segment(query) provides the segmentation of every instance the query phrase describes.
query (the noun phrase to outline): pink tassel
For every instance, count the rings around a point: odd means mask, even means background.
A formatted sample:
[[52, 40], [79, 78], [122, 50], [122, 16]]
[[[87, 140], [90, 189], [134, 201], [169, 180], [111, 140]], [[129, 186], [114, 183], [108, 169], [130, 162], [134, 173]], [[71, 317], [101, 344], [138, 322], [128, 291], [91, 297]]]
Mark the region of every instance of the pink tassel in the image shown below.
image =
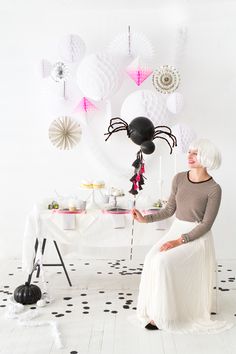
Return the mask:
[[145, 168], [143, 163], [140, 170], [141, 175], [142, 174], [145, 173]]
[[140, 174], [137, 174], [136, 179], [135, 178], [136, 182], [138, 182], [140, 181]]

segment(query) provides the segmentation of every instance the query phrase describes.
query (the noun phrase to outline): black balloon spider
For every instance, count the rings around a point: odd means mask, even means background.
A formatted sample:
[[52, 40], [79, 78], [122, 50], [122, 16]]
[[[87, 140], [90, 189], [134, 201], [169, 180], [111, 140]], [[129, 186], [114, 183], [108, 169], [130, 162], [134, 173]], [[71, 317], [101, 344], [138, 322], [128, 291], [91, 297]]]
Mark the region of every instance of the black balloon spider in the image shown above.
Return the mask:
[[[129, 124], [121, 118], [117, 117], [111, 119], [108, 129], [108, 132], [103, 135], [107, 135], [106, 142], [112, 134], [124, 130], [126, 130], [128, 136], [135, 144], [140, 145], [142, 152], [146, 154], [150, 154], [154, 152], [155, 148], [153, 141], [155, 139], [161, 139], [165, 140], [168, 144], [170, 148], [170, 155], [172, 152], [174, 147], [177, 146], [177, 139], [172, 133], [171, 129], [167, 126], [158, 126], [154, 127], [152, 121], [145, 117], [138, 117], [132, 120]], [[169, 142], [168, 137], [170, 140]]]
[[166, 141], [170, 148], [170, 154], [172, 154], [173, 149], [177, 144], [177, 139], [172, 133], [171, 129], [167, 126], [158, 126], [154, 127], [152, 121], [145, 117], [138, 117], [133, 119], [129, 124], [121, 118], [117, 117], [111, 119], [108, 129], [108, 132], [103, 135], [107, 135], [105, 142], [109, 139], [112, 134], [124, 130], [126, 130], [128, 137], [136, 144], [140, 146], [140, 150], [137, 154], [137, 158], [132, 165], [135, 167], [135, 174], [130, 180], [133, 184], [132, 188], [129, 192], [135, 195], [138, 193], [138, 189], [141, 190], [144, 183], [143, 177], [144, 169], [143, 153], [148, 154], [153, 153], [155, 149], [155, 145], [153, 142], [154, 139], [162, 139]]

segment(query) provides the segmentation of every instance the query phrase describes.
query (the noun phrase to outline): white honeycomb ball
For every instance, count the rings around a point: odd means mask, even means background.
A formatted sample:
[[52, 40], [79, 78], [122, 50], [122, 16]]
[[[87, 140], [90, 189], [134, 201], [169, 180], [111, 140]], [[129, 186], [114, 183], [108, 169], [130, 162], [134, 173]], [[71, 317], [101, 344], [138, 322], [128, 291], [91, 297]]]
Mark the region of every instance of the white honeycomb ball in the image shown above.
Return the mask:
[[174, 93], [168, 95], [167, 99], [166, 100], [166, 105], [168, 109], [171, 113], [176, 114], [180, 112], [182, 110], [183, 106], [183, 96], [182, 94], [178, 92], [174, 92]]
[[117, 92], [121, 84], [122, 78], [120, 67], [118, 62], [114, 56], [106, 52], [101, 52], [96, 54], [92, 54], [84, 58], [78, 68], [77, 73], [77, 83], [80, 89], [86, 97], [90, 98], [96, 101], [100, 101], [106, 99], [111, 96]]
[[177, 147], [175, 147], [174, 151], [178, 153], [182, 153], [186, 154], [188, 151], [190, 144], [196, 139], [197, 135], [195, 131], [189, 126], [186, 124], [182, 123], [178, 123], [172, 127], [172, 133], [176, 136], [177, 140]]
[[121, 118], [123, 119], [128, 123], [133, 119], [137, 117], [144, 117], [148, 118], [152, 121], [154, 125], [169, 125], [171, 122], [166, 105], [165, 99], [162, 95], [157, 93], [150, 90], [139, 90], [134, 92], [127, 96], [122, 105], [121, 110]]

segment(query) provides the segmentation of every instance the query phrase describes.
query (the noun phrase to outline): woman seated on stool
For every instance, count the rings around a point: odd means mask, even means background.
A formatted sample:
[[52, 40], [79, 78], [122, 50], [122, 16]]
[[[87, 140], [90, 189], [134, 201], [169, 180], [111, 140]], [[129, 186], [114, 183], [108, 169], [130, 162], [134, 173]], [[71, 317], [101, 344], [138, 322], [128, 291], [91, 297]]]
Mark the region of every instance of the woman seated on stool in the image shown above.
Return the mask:
[[137, 222], [146, 223], [158, 221], [171, 217], [175, 213], [175, 219], [170, 229], [159, 242], [153, 246], [146, 256], [140, 284], [137, 308], [137, 317], [147, 329], [154, 330], [161, 329], [176, 332], [199, 332], [216, 333], [232, 326], [222, 321], [214, 321], [210, 320], [213, 286], [213, 278], [216, 265], [216, 261], [211, 228], [217, 215], [221, 200], [221, 188], [209, 174], [207, 170], [219, 168], [221, 161], [220, 154], [216, 147], [209, 141], [205, 139], [201, 139], [192, 143], [189, 149], [188, 158], [189, 171], [178, 173], [174, 178], [172, 184], [172, 190], [166, 207], [154, 215], [143, 216], [136, 208], [132, 210], [133, 217]]

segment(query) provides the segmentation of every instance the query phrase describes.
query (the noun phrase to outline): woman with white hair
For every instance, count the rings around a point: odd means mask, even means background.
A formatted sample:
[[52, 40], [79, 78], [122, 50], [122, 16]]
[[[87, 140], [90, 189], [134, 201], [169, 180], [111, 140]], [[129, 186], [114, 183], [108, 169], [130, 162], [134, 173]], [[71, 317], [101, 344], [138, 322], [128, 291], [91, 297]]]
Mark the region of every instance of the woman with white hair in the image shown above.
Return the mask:
[[207, 171], [218, 168], [221, 163], [221, 156], [216, 147], [209, 140], [201, 139], [192, 143], [189, 149], [188, 156], [189, 171], [179, 173], [173, 178], [171, 194], [165, 208], [154, 214], [144, 216], [136, 209], [131, 210], [133, 217], [137, 222], [146, 223], [159, 221], [170, 217], [175, 214], [175, 218], [169, 230], [151, 249], [146, 256], [140, 284], [137, 308], [137, 316], [145, 328], [152, 330], [160, 329], [169, 331], [186, 333], [191, 332], [200, 332], [215, 333], [232, 326], [222, 321], [214, 321], [210, 319], [211, 311], [214, 273], [216, 266], [214, 246], [211, 229], [218, 212], [221, 200], [221, 188]]

